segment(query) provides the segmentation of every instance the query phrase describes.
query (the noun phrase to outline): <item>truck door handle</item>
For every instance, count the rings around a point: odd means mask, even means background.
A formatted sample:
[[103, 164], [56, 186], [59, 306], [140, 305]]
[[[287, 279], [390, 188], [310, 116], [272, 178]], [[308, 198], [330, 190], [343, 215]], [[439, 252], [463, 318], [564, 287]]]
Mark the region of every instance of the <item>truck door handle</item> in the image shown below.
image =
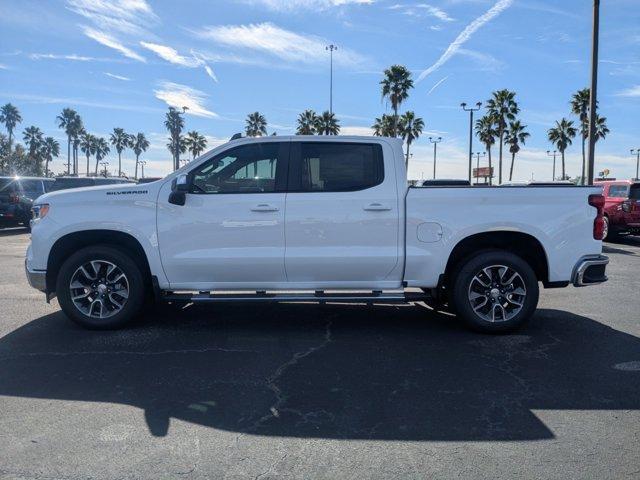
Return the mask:
[[391, 207], [386, 206], [380, 203], [373, 203], [366, 205], [363, 210], [370, 211], [387, 211], [391, 210]]
[[251, 208], [251, 211], [258, 212], [272, 212], [280, 210], [276, 206], [268, 204], [259, 204]]

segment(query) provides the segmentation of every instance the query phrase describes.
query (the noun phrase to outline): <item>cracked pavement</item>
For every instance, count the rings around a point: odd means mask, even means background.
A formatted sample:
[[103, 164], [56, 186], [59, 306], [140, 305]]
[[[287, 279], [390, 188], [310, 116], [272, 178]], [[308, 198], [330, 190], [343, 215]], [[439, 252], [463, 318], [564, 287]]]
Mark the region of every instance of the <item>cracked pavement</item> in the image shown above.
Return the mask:
[[597, 288], [542, 290], [540, 309], [530, 325], [513, 335], [491, 336], [468, 333], [452, 316], [436, 313], [421, 305], [217, 305], [152, 309], [139, 324], [115, 333], [82, 331], [63, 317], [55, 301], [47, 306], [42, 295], [27, 287], [22, 264], [28, 236], [18, 229], [0, 232], [0, 479], [217, 478], [240, 479], [359, 478], [639, 478], [640, 460], [640, 238], [605, 245], [605, 254], [610, 255], [609, 282]]

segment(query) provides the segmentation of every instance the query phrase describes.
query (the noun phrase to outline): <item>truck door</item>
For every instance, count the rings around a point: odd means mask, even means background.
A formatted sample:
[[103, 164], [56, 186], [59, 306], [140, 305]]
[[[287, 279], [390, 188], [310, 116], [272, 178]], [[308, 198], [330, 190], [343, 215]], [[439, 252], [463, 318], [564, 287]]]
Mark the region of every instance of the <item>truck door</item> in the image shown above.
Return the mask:
[[288, 142], [266, 141], [261, 143], [250, 143], [231, 148], [198, 165], [190, 173], [192, 183], [184, 207], [167, 203], [171, 187], [169, 181], [162, 187], [158, 200], [157, 228], [159, 248], [164, 271], [173, 289], [253, 288], [269, 288], [286, 281], [284, 269], [284, 221], [288, 150]]
[[285, 264], [288, 281], [302, 288], [367, 288], [375, 285], [380, 288], [398, 288], [401, 281], [401, 269], [399, 259], [399, 231], [400, 211], [392, 151], [389, 147], [389, 156], [383, 153], [383, 145], [375, 143], [365, 143], [293, 141], [291, 147], [289, 183], [286, 204], [286, 241]]

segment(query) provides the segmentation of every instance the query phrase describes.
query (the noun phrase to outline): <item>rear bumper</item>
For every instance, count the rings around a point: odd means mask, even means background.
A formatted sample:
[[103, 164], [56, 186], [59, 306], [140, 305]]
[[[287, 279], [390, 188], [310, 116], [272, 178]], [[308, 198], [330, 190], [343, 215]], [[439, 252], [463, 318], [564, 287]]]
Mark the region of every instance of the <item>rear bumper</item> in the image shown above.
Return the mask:
[[31, 287], [36, 289], [42, 292], [46, 293], [46, 271], [34, 270], [30, 270], [27, 265], [25, 260], [25, 270], [27, 279]]
[[577, 287], [598, 284], [608, 281], [608, 279], [605, 273], [606, 267], [609, 262], [609, 257], [602, 255], [582, 257], [574, 268], [572, 279], [573, 285]]

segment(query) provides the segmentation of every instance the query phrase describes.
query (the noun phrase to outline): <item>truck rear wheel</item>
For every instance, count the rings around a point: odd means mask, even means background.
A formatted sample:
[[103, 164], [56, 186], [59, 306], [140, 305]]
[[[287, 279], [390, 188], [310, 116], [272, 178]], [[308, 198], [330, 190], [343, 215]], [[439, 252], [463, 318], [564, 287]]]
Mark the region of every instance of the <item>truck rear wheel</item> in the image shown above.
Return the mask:
[[140, 268], [129, 256], [116, 248], [104, 245], [97, 245], [84, 248], [70, 256], [61, 266], [56, 283], [56, 291], [59, 303], [63, 311], [70, 319], [86, 328], [93, 329], [113, 329], [121, 327], [136, 317], [144, 303], [144, 280]]
[[488, 333], [509, 332], [521, 326], [530, 319], [536, 309], [539, 295], [539, 288], [536, 276], [530, 265], [521, 258], [509, 252], [500, 250], [489, 250], [467, 259], [461, 264], [453, 282], [453, 305], [457, 314], [468, 326], [477, 331]]

